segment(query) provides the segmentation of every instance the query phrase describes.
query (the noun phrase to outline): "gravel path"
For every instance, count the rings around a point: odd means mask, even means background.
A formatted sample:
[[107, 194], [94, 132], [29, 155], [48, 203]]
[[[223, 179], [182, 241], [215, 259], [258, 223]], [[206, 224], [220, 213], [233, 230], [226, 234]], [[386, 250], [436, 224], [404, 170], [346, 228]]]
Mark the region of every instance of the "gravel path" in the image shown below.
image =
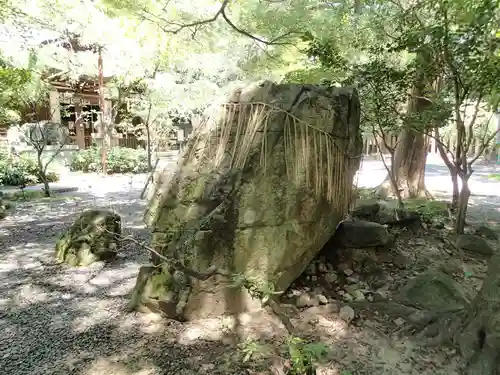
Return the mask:
[[131, 233], [137, 238], [147, 238], [147, 234], [141, 222], [144, 204], [139, 198], [146, 176], [122, 177], [87, 177], [81, 181], [80, 192], [47, 201], [18, 203], [14, 214], [0, 223], [0, 373], [14, 375], [78, 374], [87, 375], [171, 374], [225, 373], [217, 367], [228, 351], [222, 344], [186, 339], [186, 335], [196, 338], [188, 327], [147, 317], [143, 315], [125, 312], [140, 264], [147, 263], [148, 256], [143, 250], [127, 246], [115, 262], [105, 265], [97, 263], [88, 268], [71, 268], [54, 264], [53, 255], [55, 242], [60, 233], [69, 225], [81, 211], [92, 206], [109, 207], [122, 215], [124, 232]]

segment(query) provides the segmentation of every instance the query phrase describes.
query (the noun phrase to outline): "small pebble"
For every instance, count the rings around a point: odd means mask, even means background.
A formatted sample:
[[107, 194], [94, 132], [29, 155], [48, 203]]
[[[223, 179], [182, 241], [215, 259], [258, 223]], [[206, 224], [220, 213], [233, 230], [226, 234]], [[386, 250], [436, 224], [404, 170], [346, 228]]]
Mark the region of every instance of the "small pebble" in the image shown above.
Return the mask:
[[354, 272], [352, 269], [346, 268], [348, 269], [346, 269], [343, 271], [345, 275], [349, 277], [350, 276], [352, 276]]
[[321, 294], [318, 294], [316, 297], [319, 302], [319, 303], [324, 305], [328, 304], [328, 298]]
[[338, 278], [337, 274], [333, 272], [329, 272], [324, 275], [324, 279], [328, 284], [332, 284], [336, 282], [338, 279]]
[[354, 299], [358, 301], [364, 301], [365, 299], [365, 297], [363, 293], [359, 290], [355, 290], [352, 295], [353, 295]]
[[344, 293], [343, 296], [342, 295], [344, 301], [349, 302], [353, 301], [354, 299], [354, 297], [348, 293]]
[[339, 314], [339, 318], [343, 320], [348, 324], [355, 318], [355, 313], [353, 309], [349, 306], [344, 306], [340, 309]]
[[319, 263], [317, 267], [318, 272], [322, 273], [326, 273], [328, 271], [326, 265], [323, 263]]
[[402, 318], [398, 318], [394, 320], [394, 322], [398, 327], [403, 325], [405, 322], [406, 321]]

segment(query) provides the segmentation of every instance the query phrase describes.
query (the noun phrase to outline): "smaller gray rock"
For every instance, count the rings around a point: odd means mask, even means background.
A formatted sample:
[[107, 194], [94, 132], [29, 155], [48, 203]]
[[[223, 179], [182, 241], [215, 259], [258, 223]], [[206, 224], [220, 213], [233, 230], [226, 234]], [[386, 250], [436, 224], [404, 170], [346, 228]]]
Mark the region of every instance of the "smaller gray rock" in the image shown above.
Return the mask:
[[352, 294], [355, 300], [360, 301], [364, 301], [365, 299], [365, 297], [363, 293], [359, 290], [355, 290]]
[[374, 293], [373, 292], [372, 299], [375, 302], [380, 302], [384, 301], [388, 299], [388, 293], [386, 292], [380, 292], [378, 291]]
[[397, 324], [395, 325], [399, 327], [402, 326], [405, 322], [406, 321], [402, 318], [398, 318], [394, 320], [394, 323]]
[[312, 298], [309, 294], [305, 293], [303, 293], [297, 298], [296, 302], [296, 306], [299, 308], [316, 306], [320, 303], [319, 302], [316, 298]]
[[494, 240], [498, 240], [499, 238], [499, 233], [496, 231], [485, 225], [480, 225], [476, 230], [476, 235], [482, 236], [488, 239]]
[[349, 277], [353, 275], [353, 273], [354, 273], [352, 269], [346, 269], [343, 271], [345, 275]]
[[338, 227], [334, 236], [334, 242], [339, 246], [345, 248], [363, 249], [364, 248], [384, 246], [388, 244], [390, 239], [386, 226], [374, 222], [362, 221], [343, 221]]
[[318, 272], [322, 273], [326, 273], [328, 271], [326, 265], [324, 263], [320, 262], [317, 267]]
[[353, 294], [355, 290], [359, 289], [359, 285], [357, 284], [351, 284], [349, 285], [345, 285], [344, 288], [347, 293]]
[[494, 251], [492, 248], [484, 238], [469, 234], [461, 234], [456, 236], [455, 242], [455, 246], [460, 250], [471, 253], [480, 254], [480, 255], [489, 256], [493, 255]]
[[338, 280], [338, 276], [334, 271], [327, 273], [324, 275], [324, 279], [328, 284], [332, 284], [336, 282]]
[[355, 311], [349, 306], [344, 306], [340, 309], [339, 314], [339, 318], [346, 322], [348, 325], [355, 317]]
[[354, 284], [358, 282], [359, 281], [356, 277], [350, 276], [346, 278], [347, 283], [352, 284]]
[[350, 302], [354, 300], [354, 298], [351, 294], [347, 293], [344, 293], [342, 296], [343, 300], [347, 302]]
[[327, 297], [322, 294], [318, 294], [316, 297], [316, 298], [320, 304], [324, 305], [328, 304], [328, 300]]
[[441, 221], [436, 221], [433, 223], [433, 227], [436, 229], [443, 229], [445, 228], [445, 224]]

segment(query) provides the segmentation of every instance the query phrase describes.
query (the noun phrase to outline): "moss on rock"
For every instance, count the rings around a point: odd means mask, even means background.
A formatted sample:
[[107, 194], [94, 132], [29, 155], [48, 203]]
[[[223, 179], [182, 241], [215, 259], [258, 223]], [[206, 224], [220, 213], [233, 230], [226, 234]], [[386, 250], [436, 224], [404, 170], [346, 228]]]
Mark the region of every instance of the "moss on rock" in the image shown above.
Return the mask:
[[242, 88], [236, 102], [230, 97], [228, 103], [213, 108], [213, 113], [207, 112], [206, 121], [197, 130], [180, 156], [175, 171], [164, 171], [155, 181], [145, 215], [145, 221], [152, 233], [151, 247], [163, 256], [151, 255], [151, 265], [141, 268], [131, 300], [131, 308], [161, 311], [169, 316], [188, 320], [226, 314], [236, 314], [251, 310], [261, 302], [239, 284], [220, 275], [201, 280], [170, 268], [168, 260], [174, 258], [193, 271], [202, 273], [211, 267], [230, 272], [238, 280], [258, 279], [262, 285], [284, 290], [300, 275], [334, 232], [337, 225], [346, 216], [351, 198], [353, 177], [358, 167], [362, 144], [359, 126], [359, 102], [356, 90], [297, 85], [276, 85], [269, 81]]
[[68, 264], [72, 266], [87, 266], [97, 261], [104, 260], [108, 260], [116, 256], [120, 244], [121, 228], [121, 220], [120, 216], [112, 212], [105, 210], [89, 210], [82, 213], [68, 230], [62, 234], [56, 244], [56, 258], [59, 262]]

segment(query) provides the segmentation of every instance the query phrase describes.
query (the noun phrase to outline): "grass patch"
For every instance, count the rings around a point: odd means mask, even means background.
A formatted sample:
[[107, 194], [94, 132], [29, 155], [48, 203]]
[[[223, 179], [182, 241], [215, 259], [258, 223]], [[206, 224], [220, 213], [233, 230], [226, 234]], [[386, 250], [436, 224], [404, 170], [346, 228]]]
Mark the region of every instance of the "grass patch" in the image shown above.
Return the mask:
[[500, 181], [500, 173], [494, 173], [489, 175], [488, 174], [487, 179], [496, 181]]
[[359, 188], [354, 188], [354, 193], [357, 199], [366, 199], [373, 198], [374, 196], [374, 188], [365, 188], [357, 187]]
[[430, 220], [434, 218], [443, 218], [449, 216], [448, 207], [450, 203], [446, 201], [434, 200], [430, 200], [423, 198], [417, 198], [415, 199], [409, 199], [404, 201], [405, 207], [407, 209], [410, 211], [417, 212], [421, 215], [424, 220]]

